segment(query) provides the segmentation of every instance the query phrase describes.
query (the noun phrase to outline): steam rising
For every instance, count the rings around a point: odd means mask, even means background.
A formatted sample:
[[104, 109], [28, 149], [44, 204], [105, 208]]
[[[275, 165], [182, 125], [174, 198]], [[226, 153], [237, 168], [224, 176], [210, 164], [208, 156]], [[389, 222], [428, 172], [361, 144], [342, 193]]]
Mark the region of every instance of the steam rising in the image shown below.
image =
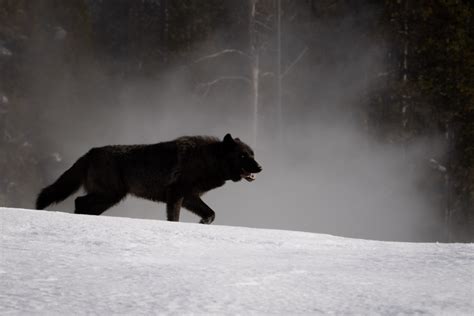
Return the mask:
[[[298, 230], [363, 238], [418, 241], [431, 239], [440, 228], [439, 219], [433, 212], [432, 197], [419, 189], [424, 174], [413, 166], [429, 159], [443, 151], [434, 139], [420, 139], [404, 147], [375, 141], [355, 117], [363, 102], [363, 95], [379, 88], [366, 78], [368, 73], [383, 73], [384, 67], [381, 57], [384, 53], [383, 45], [367, 40], [354, 42], [353, 24], [344, 20], [335, 36], [330, 25], [323, 25], [317, 30], [321, 35], [317, 47], [312, 47], [298, 65], [286, 84], [289, 90], [297, 84], [306, 91], [287, 91], [284, 95], [284, 113], [283, 140], [276, 140], [271, 111], [263, 111], [255, 154], [263, 169], [254, 182], [228, 183], [223, 187], [210, 192], [202, 199], [216, 211], [216, 224]], [[161, 79], [133, 79], [111, 80], [98, 65], [85, 63], [78, 77], [52, 78], [39, 94], [48, 100], [48, 112], [43, 113], [49, 123], [41, 127], [41, 136], [48, 141], [48, 150], [64, 154], [65, 164], [48, 171], [51, 182], [81, 155], [92, 147], [111, 144], [151, 143], [168, 140], [184, 135], [210, 135], [222, 137], [228, 132], [252, 145], [252, 109], [249, 100], [238, 83], [220, 89], [216, 88], [205, 98], [196, 93], [196, 83], [189, 80], [191, 70], [186, 66], [180, 65], [173, 68]], [[131, 198], [107, 211], [105, 215], [165, 219], [165, 205]], [[73, 197], [52, 209], [73, 211]], [[197, 217], [182, 209], [181, 218], [186, 221], [197, 222]], [[282, 51], [286, 60], [290, 62], [299, 51]], [[219, 60], [219, 64], [209, 64], [205, 66], [225, 68], [226, 60]], [[199, 54], [210, 50], [204, 44], [196, 50]], [[33, 78], [34, 85], [45, 78]]]

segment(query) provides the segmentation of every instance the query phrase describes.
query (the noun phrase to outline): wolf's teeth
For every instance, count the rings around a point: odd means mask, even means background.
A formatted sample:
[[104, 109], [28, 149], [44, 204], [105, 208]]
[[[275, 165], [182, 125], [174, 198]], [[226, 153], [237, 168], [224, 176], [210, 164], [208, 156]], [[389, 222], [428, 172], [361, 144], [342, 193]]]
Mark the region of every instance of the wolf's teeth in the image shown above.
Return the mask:
[[244, 177], [244, 178], [248, 181], [250, 182], [255, 180], [255, 178], [256, 178], [254, 174], [250, 174]]

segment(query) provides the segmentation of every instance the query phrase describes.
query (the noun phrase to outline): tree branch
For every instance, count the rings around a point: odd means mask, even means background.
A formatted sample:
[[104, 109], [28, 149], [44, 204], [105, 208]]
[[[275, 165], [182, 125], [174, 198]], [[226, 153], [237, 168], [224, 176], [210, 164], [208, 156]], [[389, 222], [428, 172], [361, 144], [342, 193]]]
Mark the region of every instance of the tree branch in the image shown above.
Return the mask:
[[259, 25], [268, 30], [272, 31], [272, 28], [266, 24], [256, 19], [254, 20], [255, 24]]
[[250, 79], [244, 76], [224, 76], [216, 79], [215, 80], [204, 83], [198, 84], [196, 88], [197, 90], [202, 91], [203, 91], [202, 95], [205, 96], [208, 94], [210, 89], [215, 85], [221, 82], [226, 81], [231, 81], [233, 80], [238, 81], [242, 81], [250, 85], [251, 83]]
[[247, 58], [251, 58], [251, 56], [247, 54], [240, 50], [234, 49], [225, 49], [221, 51], [213, 54], [212, 54], [202, 57], [194, 61], [193, 63], [197, 63], [202, 62], [206, 60], [219, 57], [226, 54], [237, 54], [243, 56]]
[[307, 51], [308, 49], [308, 47], [305, 47], [303, 50], [297, 57], [287, 68], [281, 75], [282, 78], [284, 78], [296, 64], [300, 61]]

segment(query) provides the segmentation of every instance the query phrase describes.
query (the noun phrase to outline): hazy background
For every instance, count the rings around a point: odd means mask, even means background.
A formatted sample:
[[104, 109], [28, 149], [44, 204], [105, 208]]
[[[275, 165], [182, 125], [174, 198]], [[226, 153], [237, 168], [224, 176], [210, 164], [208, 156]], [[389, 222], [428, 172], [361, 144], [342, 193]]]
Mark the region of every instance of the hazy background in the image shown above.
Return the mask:
[[[168, 140], [184, 135], [210, 135], [222, 137], [229, 132], [253, 146], [263, 171], [254, 182], [229, 183], [205, 195], [203, 200], [217, 212], [215, 224], [297, 230], [373, 239], [416, 241], [436, 240], [444, 236], [443, 207], [439, 205], [439, 187], [429, 183], [433, 176], [440, 178], [430, 165], [430, 159], [442, 160], [446, 150], [442, 132], [434, 131], [412, 136], [408, 142], [385, 136], [369, 123], [368, 100], [383, 93], [389, 83], [387, 76], [391, 66], [387, 58], [391, 42], [373, 30], [374, 23], [383, 18], [383, 7], [368, 1], [327, 15], [315, 16], [306, 2], [286, 3], [282, 18], [282, 67], [284, 71], [297, 59], [282, 81], [283, 126], [279, 137], [276, 115], [275, 78], [276, 48], [275, 29], [248, 31], [248, 7], [230, 3], [224, 7], [230, 15], [228, 23], [217, 23], [205, 38], [192, 38], [184, 53], [158, 52], [167, 56], [163, 66], [152, 67], [145, 51], [130, 49], [135, 35], [126, 35], [123, 46], [107, 45], [96, 58], [83, 46], [77, 48], [77, 60], [60, 67], [55, 60], [66, 58], [64, 51], [70, 48], [69, 38], [80, 35], [47, 17], [51, 8], [45, 7], [39, 24], [47, 26], [34, 33], [23, 49], [27, 52], [21, 62], [28, 71], [24, 72], [26, 85], [37, 107], [34, 115], [25, 114], [22, 118], [32, 128], [29, 132], [42, 155], [39, 164], [44, 180], [25, 189], [20, 206], [33, 208], [36, 194], [43, 186], [52, 182], [81, 155], [92, 147], [113, 144], [151, 143]], [[258, 42], [261, 75], [258, 126], [258, 134], [254, 134], [254, 110], [249, 84], [241, 80], [227, 80], [208, 87], [205, 83], [227, 76], [249, 76], [253, 62], [237, 54], [228, 54], [200, 61], [202, 57], [230, 48], [250, 53], [252, 40]], [[114, 29], [106, 20], [113, 20], [114, 6], [90, 2], [85, 6], [97, 38], [103, 37], [103, 44], [126, 31], [130, 24]], [[107, 211], [104, 215], [165, 219], [165, 205], [129, 197], [123, 202]], [[50, 210], [73, 211], [74, 196]], [[274, 9], [262, 6], [262, 20], [274, 21]], [[197, 223], [198, 218], [182, 209], [181, 220]], [[115, 9], [127, 8], [122, 0]], [[308, 18], [308, 23], [294, 23]], [[140, 34], [147, 38], [146, 28]], [[402, 118], [393, 120], [402, 124]]]

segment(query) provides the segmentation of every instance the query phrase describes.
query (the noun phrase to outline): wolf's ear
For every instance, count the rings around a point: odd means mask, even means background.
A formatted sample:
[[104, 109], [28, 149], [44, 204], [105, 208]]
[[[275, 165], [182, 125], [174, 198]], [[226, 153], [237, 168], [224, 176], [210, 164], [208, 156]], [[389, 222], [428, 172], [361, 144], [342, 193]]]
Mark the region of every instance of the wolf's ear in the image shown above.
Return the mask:
[[227, 134], [226, 134], [223, 140], [223, 143], [227, 145], [231, 145], [235, 144], [235, 142], [230, 133], [229, 133]]

